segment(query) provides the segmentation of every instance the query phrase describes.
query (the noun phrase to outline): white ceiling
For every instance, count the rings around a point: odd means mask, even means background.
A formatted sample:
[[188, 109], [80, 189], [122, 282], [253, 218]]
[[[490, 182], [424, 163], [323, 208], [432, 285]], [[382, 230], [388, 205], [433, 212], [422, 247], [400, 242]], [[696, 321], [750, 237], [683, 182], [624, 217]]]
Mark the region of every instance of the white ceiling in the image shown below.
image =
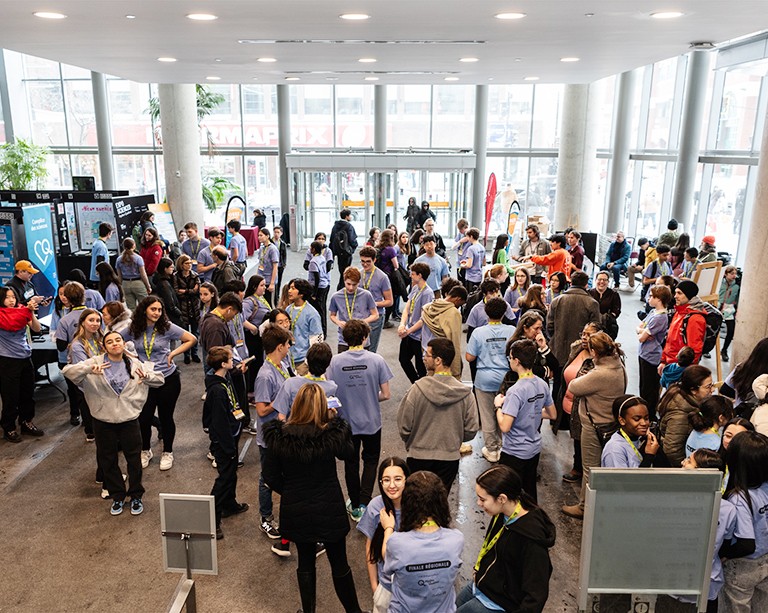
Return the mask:
[[[205, 83], [208, 76], [220, 76], [221, 82], [282, 83], [291, 73], [300, 76], [300, 83], [365, 83], [365, 76], [379, 76], [379, 83], [443, 83], [446, 76], [458, 76], [458, 83], [519, 83], [527, 77], [539, 77], [541, 83], [584, 83], [687, 52], [690, 43], [700, 41], [720, 43], [768, 28], [768, 13], [765, 0], [667, 0], [179, 0], [0, 0], [0, 45], [5, 48], [141, 82]], [[238, 43], [240, 39], [364, 41], [484, 41], [477, 44], [406, 44]], [[679, 9], [685, 16], [671, 20], [651, 19], [650, 12]], [[64, 20], [46, 20], [33, 16], [34, 11], [57, 11], [68, 15]], [[341, 13], [360, 12], [371, 15], [370, 20], [352, 22], [339, 19]], [[187, 14], [201, 12], [218, 15], [216, 21], [198, 22], [186, 18]], [[526, 18], [513, 21], [497, 20], [495, 13], [526, 12]], [[277, 63], [265, 64], [255, 61], [264, 56], [277, 58]], [[178, 58], [176, 63], [157, 62], [162, 55]], [[580, 57], [579, 63], [562, 63], [561, 57]], [[360, 64], [358, 58], [376, 57], [377, 63]], [[477, 63], [460, 63], [462, 57], [478, 57]], [[427, 73], [386, 75], [387, 71]], [[330, 71], [313, 75], [308, 71]]]

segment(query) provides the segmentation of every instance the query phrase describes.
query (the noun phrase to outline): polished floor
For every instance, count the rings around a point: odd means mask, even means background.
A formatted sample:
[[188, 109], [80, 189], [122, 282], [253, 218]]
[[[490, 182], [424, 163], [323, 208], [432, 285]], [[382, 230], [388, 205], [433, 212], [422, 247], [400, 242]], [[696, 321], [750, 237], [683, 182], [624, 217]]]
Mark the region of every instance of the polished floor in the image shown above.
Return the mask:
[[[5, 534], [0, 551], [3, 584], [0, 612], [68, 612], [126, 610], [149, 612], [166, 611], [180, 575], [163, 573], [158, 493], [208, 494], [216, 474], [206, 457], [208, 441], [200, 426], [202, 373], [200, 365], [179, 363], [183, 389], [175, 413], [178, 430], [174, 448], [175, 464], [171, 471], [159, 472], [160, 444], [153, 440], [154, 459], [144, 473], [145, 509], [141, 516], [109, 516], [109, 502], [99, 498], [100, 488], [94, 481], [95, 455], [93, 443], [86, 443], [82, 429], [68, 425], [68, 407], [60, 395], [47, 386], [37, 390], [37, 425], [47, 432], [40, 440], [26, 437], [20, 445], [0, 441], [0, 515]], [[249, 512], [223, 521], [224, 540], [218, 542], [219, 576], [196, 576], [198, 611], [259, 612], [294, 612], [300, 607], [295, 578], [296, 557], [279, 558], [270, 552], [271, 541], [260, 531], [257, 504], [259, 462], [254, 441], [239, 472], [238, 499], [251, 505]], [[554, 570], [546, 612], [575, 612], [582, 523], [561, 515], [559, 506], [577, 501], [577, 489], [560, 478], [570, 467], [571, 442], [566, 433], [554, 438], [550, 428], [543, 427], [544, 445], [540, 467], [539, 502], [557, 525], [557, 542], [551, 552]], [[468, 581], [488, 522], [474, 502], [474, 477], [489, 465], [480, 454], [482, 434], [473, 441], [474, 453], [462, 459], [459, 477], [450, 498], [456, 526], [465, 533], [465, 545], [461, 584]], [[409, 384], [397, 363], [398, 341], [395, 329], [384, 330], [379, 350], [393, 368], [392, 399], [382, 405], [383, 423], [382, 456], [406, 453], [396, 430], [396, 409]], [[637, 390], [636, 344], [634, 340], [638, 294], [624, 294], [620, 338], [627, 350], [630, 392]], [[362, 609], [371, 607], [371, 594], [364, 561], [364, 537], [353, 529], [346, 540]], [[341, 611], [332, 589], [327, 560], [318, 559], [318, 612]], [[301, 273], [302, 254], [290, 254], [285, 280]], [[329, 342], [335, 347], [336, 331], [331, 324]]]

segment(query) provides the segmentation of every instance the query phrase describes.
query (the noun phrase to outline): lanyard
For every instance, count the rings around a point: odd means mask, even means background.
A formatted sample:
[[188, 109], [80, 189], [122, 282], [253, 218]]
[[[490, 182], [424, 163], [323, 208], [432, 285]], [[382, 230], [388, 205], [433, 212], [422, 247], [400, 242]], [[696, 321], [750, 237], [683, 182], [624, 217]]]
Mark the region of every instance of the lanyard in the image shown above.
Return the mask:
[[[291, 323], [290, 327], [291, 331], [294, 331], [297, 322], [301, 314], [307, 303], [305, 302], [298, 310], [295, 306], [291, 305], [289, 314], [291, 317]], [[292, 316], [296, 313], [295, 317]]]
[[452, 376], [452, 373], [449, 371], [437, 371], [433, 374], [436, 376]]
[[228, 397], [233, 409], [238, 409], [239, 405], [237, 401], [236, 397], [233, 391], [230, 386], [225, 383], [221, 383], [222, 387], [224, 387], [227, 393]]
[[258, 296], [257, 298], [262, 305], [267, 308], [268, 311], [273, 309], [272, 308], [268, 301], [262, 296]]
[[[482, 560], [489, 551], [494, 547], [501, 535], [505, 527], [513, 523], [517, 520], [522, 509], [520, 501], [518, 502], [513, 513], [500, 529], [496, 532], [491, 539], [489, 534], [486, 537], [479, 553], [477, 561], [473, 570], [478, 571]], [[494, 518], [492, 526], [495, 526], [501, 516], [502, 515], [498, 515]]]
[[[197, 246], [194, 251], [194, 252], [195, 260], [199, 252], [201, 241], [198, 237]], [[193, 241], [190, 240], [190, 243], [193, 244]]]
[[368, 290], [373, 277], [376, 271], [376, 267], [375, 264], [368, 278], [367, 282], [366, 283], [365, 277], [365, 273], [363, 273], [363, 285], [364, 289]]
[[438, 524], [436, 522], [432, 520], [428, 520], [423, 523], [421, 527], [437, 527]]
[[526, 371], [518, 375], [518, 379], [521, 380], [534, 377], [534, 375], [532, 371]]
[[489, 325], [500, 325], [503, 323], [500, 321], [489, 321]]
[[345, 302], [349, 320], [353, 319], [353, 313], [356, 299], [357, 295], [357, 289], [353, 295], [351, 307], [350, 306], [347, 292], [343, 289], [344, 293]]
[[412, 321], [414, 306], [416, 301], [427, 286], [425, 282], [425, 284], [412, 298], [410, 302], [410, 306], [408, 314], [408, 327], [410, 327]]
[[74, 307], [70, 310], [73, 311], [83, 310], [86, 308], [83, 304], [83, 306]]
[[153, 334], [152, 332], [151, 340], [149, 344], [147, 342], [147, 337], [146, 330], [144, 333], [143, 342], [145, 350], [146, 355], [148, 360], [151, 360], [151, 354], [154, 346], [156, 335], [156, 329], [153, 329]]
[[710, 428], [711, 432], [719, 436], [720, 434], [719, 429], [713, 426], [713, 427]]
[[240, 324], [240, 317], [238, 314], [233, 320], [233, 324], [237, 338], [236, 340], [241, 341], [243, 340], [243, 332], [242, 327]]
[[627, 435], [622, 428], [619, 431], [624, 439], [627, 441], [632, 448], [634, 452], [637, 456], [638, 458], [642, 459], [642, 455], [641, 454], [638, 450], [635, 445]]
[[88, 353], [93, 356], [97, 356], [101, 355], [101, 352], [98, 343], [93, 342], [91, 339], [85, 339], [87, 344]]
[[290, 378], [289, 374], [284, 371], [281, 366], [279, 366], [272, 361], [271, 358], [267, 357], [266, 360], [282, 375], [284, 379], [286, 379]]
[[721, 494], [724, 494], [728, 483], [729, 475], [729, 471], [727, 466], [726, 466], [724, 474], [722, 481], [721, 490]]
[[312, 381], [317, 382], [321, 382], [326, 381], [325, 377], [323, 376], [319, 376], [319, 377], [311, 375], [312, 374], [307, 374], [302, 377]]

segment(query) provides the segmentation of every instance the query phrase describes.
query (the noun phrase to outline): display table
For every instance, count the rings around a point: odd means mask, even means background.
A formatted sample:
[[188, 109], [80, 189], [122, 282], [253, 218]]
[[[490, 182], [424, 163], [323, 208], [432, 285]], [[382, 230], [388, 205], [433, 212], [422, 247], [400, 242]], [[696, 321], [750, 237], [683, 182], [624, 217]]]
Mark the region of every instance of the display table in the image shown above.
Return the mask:
[[[242, 226], [240, 230], [240, 233], [246, 241], [249, 256], [253, 255], [259, 247], [259, 241], [258, 237], [259, 227]], [[209, 227], [205, 227], [205, 236], [207, 239], [208, 235]], [[224, 227], [218, 227], [219, 231], [225, 232]]]
[[[58, 351], [55, 342], [50, 339], [50, 330], [43, 337], [33, 337], [32, 341], [30, 345], [32, 352], [32, 359], [36, 374], [36, 387], [43, 385], [49, 385], [56, 389], [66, 400], [68, 395], [52, 381], [49, 366], [49, 364], [58, 363]], [[51, 320], [51, 315], [40, 318], [40, 323], [50, 328]], [[41, 376], [37, 373], [43, 366], [45, 370], [45, 374]]]

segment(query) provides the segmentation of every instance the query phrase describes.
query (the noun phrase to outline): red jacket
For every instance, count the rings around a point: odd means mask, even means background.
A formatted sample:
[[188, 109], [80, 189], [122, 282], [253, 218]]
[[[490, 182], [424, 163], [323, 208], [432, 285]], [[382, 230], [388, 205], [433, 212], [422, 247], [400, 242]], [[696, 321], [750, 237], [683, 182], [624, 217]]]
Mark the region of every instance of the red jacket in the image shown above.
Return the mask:
[[157, 269], [160, 260], [163, 256], [163, 251], [161, 243], [157, 242], [148, 246], [142, 246], [139, 255], [143, 258], [146, 272], [149, 278], [153, 275]]
[[[705, 338], [706, 326], [705, 312], [699, 309], [693, 308], [689, 302], [684, 305], [675, 305], [675, 313], [670, 324], [661, 360], [662, 364], [676, 363], [679, 350], [686, 345], [693, 349], [695, 356], [694, 363], [698, 363], [701, 357]], [[693, 316], [689, 318], [686, 330], [687, 344], [683, 339], [682, 328], [685, 317], [691, 313], [701, 313], [701, 316]]]

